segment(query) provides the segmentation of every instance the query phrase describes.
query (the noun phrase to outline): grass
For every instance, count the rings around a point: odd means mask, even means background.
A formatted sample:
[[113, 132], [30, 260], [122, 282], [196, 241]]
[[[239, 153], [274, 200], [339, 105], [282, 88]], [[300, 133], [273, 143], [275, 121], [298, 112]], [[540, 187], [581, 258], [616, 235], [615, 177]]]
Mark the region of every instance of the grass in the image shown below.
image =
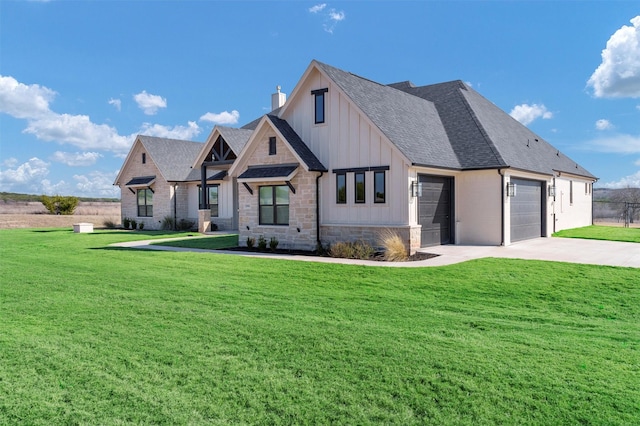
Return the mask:
[[68, 230], [2, 230], [0, 242], [0, 424], [497, 424], [637, 424], [640, 416], [640, 288], [637, 269], [500, 259], [485, 259], [439, 268], [392, 268], [301, 262], [202, 253], [148, 251], [108, 247], [111, 242], [164, 236], [142, 232], [105, 231], [77, 235]]
[[552, 234], [556, 237], [575, 238], [616, 241], [640, 243], [640, 228], [629, 228], [591, 225], [586, 227], [565, 230]]
[[188, 248], [207, 249], [211, 250], [238, 247], [238, 234], [232, 234], [230, 235], [226, 235], [210, 237], [202, 237], [185, 239], [173, 241], [167, 241], [151, 244], [175, 247]]

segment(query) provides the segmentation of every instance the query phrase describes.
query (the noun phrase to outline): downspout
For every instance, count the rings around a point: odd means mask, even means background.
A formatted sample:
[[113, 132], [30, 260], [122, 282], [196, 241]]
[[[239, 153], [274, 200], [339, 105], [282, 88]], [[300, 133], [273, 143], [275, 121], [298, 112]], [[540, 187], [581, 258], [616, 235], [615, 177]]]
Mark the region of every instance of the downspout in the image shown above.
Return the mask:
[[323, 176], [324, 172], [320, 170], [320, 174], [316, 178], [316, 235], [317, 245], [319, 249], [321, 247], [320, 230], [320, 196], [319, 179]]
[[505, 200], [504, 201], [505, 193], [505, 176], [503, 173], [502, 169], [498, 169], [498, 172], [501, 177], [501, 233], [501, 246], [504, 246], [505, 224], [505, 210], [504, 206]]
[[[556, 178], [554, 173], [553, 182], [552, 184], [554, 188], [553, 203], [553, 233], [557, 232], [556, 231], [556, 193], [557, 189], [556, 184]], [[593, 207], [593, 202], [592, 204], [592, 209]]]
[[174, 219], [173, 223], [174, 227], [174, 230], [177, 230], [177, 190], [178, 184], [176, 183], [175, 182], [173, 187], [174, 191], [173, 197], [174, 203]]

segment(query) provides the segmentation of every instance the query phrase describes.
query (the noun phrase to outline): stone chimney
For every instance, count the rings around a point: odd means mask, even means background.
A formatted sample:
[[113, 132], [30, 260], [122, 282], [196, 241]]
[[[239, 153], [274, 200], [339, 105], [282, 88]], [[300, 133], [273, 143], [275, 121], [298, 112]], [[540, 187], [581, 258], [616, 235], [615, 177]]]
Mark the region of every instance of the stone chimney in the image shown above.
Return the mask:
[[286, 100], [286, 94], [281, 92], [281, 87], [277, 85], [277, 93], [272, 94], [272, 107], [271, 105], [272, 111], [283, 106], [285, 104]]

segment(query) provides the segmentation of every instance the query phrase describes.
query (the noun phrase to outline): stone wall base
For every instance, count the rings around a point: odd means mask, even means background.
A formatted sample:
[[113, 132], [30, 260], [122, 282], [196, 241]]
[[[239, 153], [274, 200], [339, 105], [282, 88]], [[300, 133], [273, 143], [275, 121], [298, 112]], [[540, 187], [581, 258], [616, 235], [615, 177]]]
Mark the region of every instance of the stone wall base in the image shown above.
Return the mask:
[[[217, 230], [222, 231], [228, 231], [233, 230], [233, 218], [224, 218], [216, 217], [218, 218], [211, 217], [210, 219], [210, 223], [213, 224], [217, 225]], [[210, 230], [212, 229], [207, 229]]]
[[326, 246], [332, 244], [339, 242], [345, 242], [364, 241], [377, 248], [381, 248], [380, 237], [383, 232], [392, 231], [400, 235], [405, 243], [405, 246], [410, 255], [415, 253], [420, 247], [421, 229], [421, 225], [409, 226], [397, 226], [393, 225], [387, 226], [368, 226], [346, 225], [321, 225], [320, 232], [322, 244]]

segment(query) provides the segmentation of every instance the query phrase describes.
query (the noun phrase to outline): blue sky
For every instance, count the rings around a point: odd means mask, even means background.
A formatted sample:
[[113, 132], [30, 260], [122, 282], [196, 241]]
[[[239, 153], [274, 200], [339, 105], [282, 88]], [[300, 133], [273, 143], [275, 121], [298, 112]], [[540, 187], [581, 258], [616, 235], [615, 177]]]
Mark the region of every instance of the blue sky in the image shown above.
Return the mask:
[[640, 4], [636, 1], [342, 1], [338, 2], [278, 1], [33, 1], [1, 0], [0, 5], [0, 191], [110, 197], [119, 197], [119, 189], [111, 185], [137, 133], [204, 142], [215, 124], [239, 127], [269, 111], [270, 96], [278, 85], [289, 94], [312, 58], [381, 83], [409, 80], [419, 85], [461, 79], [600, 178], [596, 187], [640, 186]]

